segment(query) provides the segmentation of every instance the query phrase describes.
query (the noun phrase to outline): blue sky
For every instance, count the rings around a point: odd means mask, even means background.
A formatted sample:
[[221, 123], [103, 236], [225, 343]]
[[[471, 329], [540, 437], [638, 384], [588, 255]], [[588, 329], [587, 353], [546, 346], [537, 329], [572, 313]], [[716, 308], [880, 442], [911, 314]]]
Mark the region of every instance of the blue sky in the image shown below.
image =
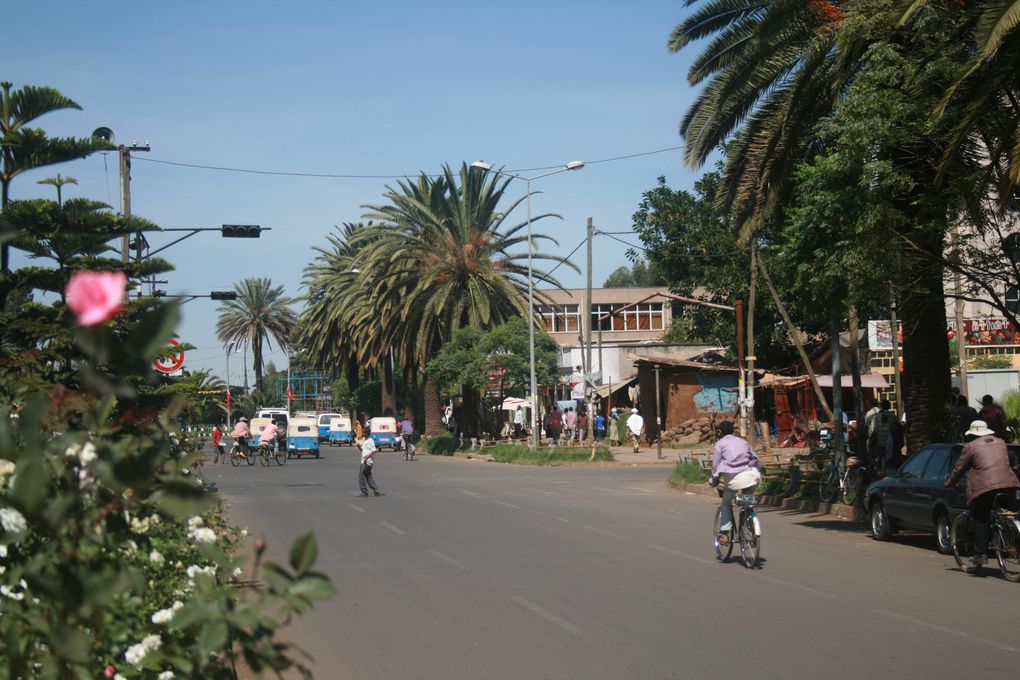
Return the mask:
[[[480, 159], [513, 171], [585, 160], [585, 169], [533, 181], [533, 212], [558, 212], [564, 219], [538, 222], [535, 230], [556, 236], [565, 255], [584, 238], [586, 218], [605, 231], [627, 231], [642, 195], [664, 174], [672, 187], [690, 188], [701, 172], [685, 168], [680, 150], [602, 163], [596, 161], [681, 146], [677, 124], [695, 94], [685, 80], [692, 53], [670, 55], [664, 44], [686, 11], [681, 0], [511, 2], [236, 2], [64, 2], [17, 3], [5, 9], [4, 81], [57, 87], [85, 109], [47, 115], [37, 122], [51, 135], [86, 136], [99, 125], [113, 128], [119, 143], [150, 141], [153, 149], [133, 162], [132, 210], [165, 228], [254, 223], [273, 228], [259, 240], [228, 240], [202, 233], [163, 253], [177, 266], [163, 287], [170, 293], [222, 291], [245, 277], [268, 276], [291, 296], [299, 296], [302, 270], [334, 225], [360, 220], [364, 204], [379, 203], [389, 179], [283, 177], [179, 167], [154, 161], [273, 171], [361, 175], [410, 176]], [[119, 205], [117, 156], [113, 153], [22, 174], [12, 185], [12, 198], [53, 197], [53, 189], [35, 182], [59, 173], [76, 177], [80, 185], [65, 187], [65, 196], [84, 196]], [[224, 353], [215, 337], [217, 304], [200, 298], [185, 305], [180, 337], [194, 346], [185, 366], [224, 375]], [[594, 242], [594, 285], [626, 262], [625, 246], [604, 236]], [[565, 286], [582, 287], [584, 277], [559, 269]], [[231, 362], [231, 381], [240, 382], [240, 360]], [[524, 195], [524, 182], [513, 182], [507, 195]], [[153, 248], [171, 241], [171, 236], [153, 235]], [[279, 350], [268, 357], [281, 367], [287, 362]], [[582, 248], [573, 261], [584, 266]]]

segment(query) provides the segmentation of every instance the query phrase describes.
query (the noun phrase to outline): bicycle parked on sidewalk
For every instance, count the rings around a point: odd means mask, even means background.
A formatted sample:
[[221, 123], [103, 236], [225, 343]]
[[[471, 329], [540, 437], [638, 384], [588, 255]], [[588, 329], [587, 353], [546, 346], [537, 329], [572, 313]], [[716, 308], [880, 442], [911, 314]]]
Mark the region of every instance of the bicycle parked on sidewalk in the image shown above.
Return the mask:
[[[1020, 513], [1010, 511], [1005, 506], [1011, 501], [1008, 492], [996, 496], [990, 516], [991, 539], [989, 543], [989, 550], [995, 553], [1001, 574], [1006, 579], [1013, 582], [1020, 582]], [[971, 560], [974, 553], [974, 535], [973, 516], [970, 509], [961, 514], [954, 520], [951, 530], [951, 542], [954, 558], [959, 568], [964, 572], [970, 574], [976, 573], [977, 567]]]
[[[758, 565], [760, 559], [761, 539], [761, 526], [756, 509], [759, 503], [758, 497], [752, 494], [746, 495], [738, 492], [733, 501], [740, 509], [737, 519], [727, 532], [720, 532], [720, 525], [721, 508], [716, 509], [713, 526], [715, 539], [715, 548], [717, 559], [724, 562], [729, 560], [735, 542], [739, 542], [742, 562], [746, 568], [753, 568]], [[720, 535], [724, 533], [728, 536], [728, 541], [724, 544], [720, 542]]]
[[856, 456], [848, 456], [842, 464], [835, 459], [831, 459], [823, 467], [819, 481], [819, 496], [821, 501], [830, 503], [839, 498], [847, 505], [857, 505], [861, 500], [865, 489], [870, 480], [870, 471], [860, 458]]

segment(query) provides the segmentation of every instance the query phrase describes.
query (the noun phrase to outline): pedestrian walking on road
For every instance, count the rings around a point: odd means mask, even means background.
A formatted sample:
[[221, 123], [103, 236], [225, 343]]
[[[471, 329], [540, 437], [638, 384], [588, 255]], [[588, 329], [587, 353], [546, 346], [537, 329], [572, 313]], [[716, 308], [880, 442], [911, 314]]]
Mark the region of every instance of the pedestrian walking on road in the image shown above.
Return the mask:
[[644, 426], [643, 418], [635, 407], [626, 422], [629, 443], [633, 446], [634, 453], [639, 453], [640, 439]]
[[226, 457], [224, 447], [221, 441], [223, 434], [217, 424], [212, 431], [212, 440], [214, 448], [214, 464], [219, 463], [222, 457], [223, 461], [226, 462]]
[[374, 480], [373, 476], [374, 456], [377, 450], [374, 440], [370, 437], [365, 437], [360, 441], [361, 453], [361, 461], [359, 473], [359, 482], [360, 496], [365, 497], [369, 496], [368, 490], [371, 489], [375, 496], [379, 496], [384, 495], [379, 490]]
[[619, 446], [621, 441], [619, 426], [619, 420], [618, 408], [612, 408], [609, 420], [609, 438], [610, 446]]

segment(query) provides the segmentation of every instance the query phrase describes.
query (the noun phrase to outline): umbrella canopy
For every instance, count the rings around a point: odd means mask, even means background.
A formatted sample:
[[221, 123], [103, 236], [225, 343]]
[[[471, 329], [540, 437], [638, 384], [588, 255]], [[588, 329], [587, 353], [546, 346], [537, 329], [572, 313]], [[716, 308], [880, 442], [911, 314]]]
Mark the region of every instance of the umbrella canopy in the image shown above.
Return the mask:
[[529, 401], [525, 399], [512, 397], [507, 397], [502, 404], [502, 410], [508, 410], [515, 411], [519, 406], [525, 409], [529, 409], [531, 405]]

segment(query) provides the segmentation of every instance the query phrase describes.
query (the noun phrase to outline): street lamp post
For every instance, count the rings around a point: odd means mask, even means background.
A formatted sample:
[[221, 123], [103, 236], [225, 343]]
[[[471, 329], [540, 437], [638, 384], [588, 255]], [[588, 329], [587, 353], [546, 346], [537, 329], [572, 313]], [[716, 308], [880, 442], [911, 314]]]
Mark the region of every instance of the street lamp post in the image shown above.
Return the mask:
[[491, 164], [480, 161], [472, 162], [471, 167], [496, 174], [525, 181], [527, 194], [527, 229], [528, 251], [528, 303], [529, 337], [530, 391], [532, 443], [533, 449], [539, 446], [537, 418], [537, 407], [538, 403], [535, 354], [533, 257], [531, 190], [531, 181], [570, 170], [578, 170], [584, 167], [584, 162], [578, 160], [569, 162], [562, 167], [552, 171], [531, 177], [527, 177], [501, 170], [494, 169]]

